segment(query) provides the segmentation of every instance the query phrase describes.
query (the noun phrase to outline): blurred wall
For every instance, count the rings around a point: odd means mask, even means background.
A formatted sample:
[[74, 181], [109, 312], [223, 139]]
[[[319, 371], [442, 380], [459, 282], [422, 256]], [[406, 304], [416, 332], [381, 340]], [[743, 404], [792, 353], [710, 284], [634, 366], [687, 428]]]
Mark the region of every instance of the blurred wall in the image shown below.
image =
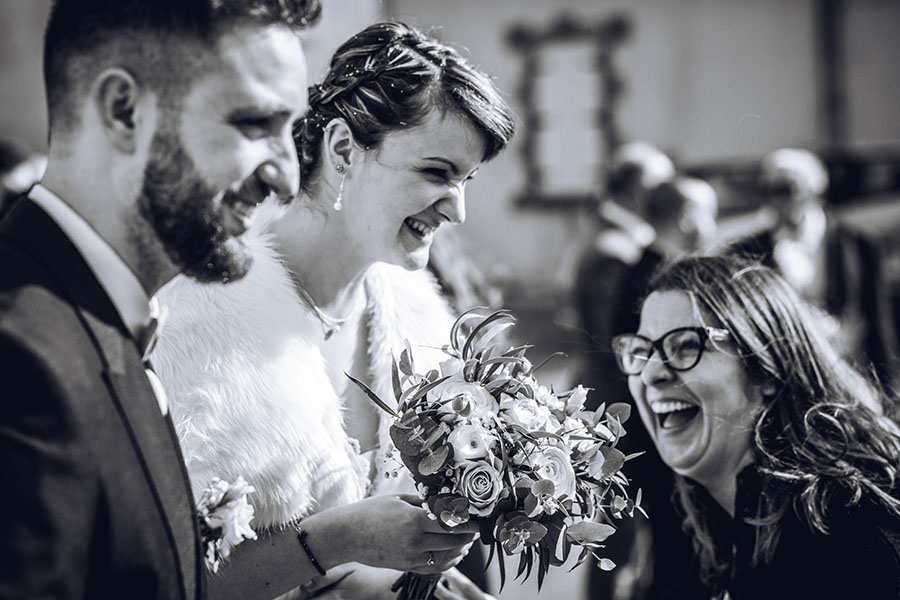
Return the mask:
[[43, 32], [50, 6], [50, 0], [0, 0], [0, 139], [12, 142], [27, 153], [42, 152], [46, 149], [47, 123], [41, 61], [42, 54]]
[[[815, 148], [823, 144], [817, 76], [820, 64], [815, 27], [816, 0], [617, 0], [349, 0], [324, 0], [324, 21], [306, 37], [311, 79], [319, 79], [333, 50], [352, 33], [383, 16], [404, 19], [457, 46], [491, 74], [519, 114], [523, 111], [514, 93], [523, 74], [518, 57], [504, 39], [510, 25], [549, 23], [563, 11], [591, 21], [622, 12], [632, 19], [633, 34], [616, 55], [616, 64], [627, 85], [618, 108], [622, 137], [653, 141], [684, 163], [734, 157], [756, 157], [780, 145], [803, 145]], [[481, 172], [468, 189], [468, 222], [461, 227], [476, 260], [486, 272], [512, 283], [543, 282], [536, 295], [564, 289], [585, 232], [585, 219], [568, 211], [519, 210], [514, 202], [524, 179], [517, 143]], [[900, 19], [900, 3], [893, 0], [844, 0], [846, 119], [849, 144], [898, 143], [900, 130], [900, 71], [895, 64], [900, 55], [900, 38], [894, 31]], [[11, 139], [28, 151], [44, 150], [46, 131], [40, 63], [42, 31], [51, 0], [0, 0], [0, 137]]]

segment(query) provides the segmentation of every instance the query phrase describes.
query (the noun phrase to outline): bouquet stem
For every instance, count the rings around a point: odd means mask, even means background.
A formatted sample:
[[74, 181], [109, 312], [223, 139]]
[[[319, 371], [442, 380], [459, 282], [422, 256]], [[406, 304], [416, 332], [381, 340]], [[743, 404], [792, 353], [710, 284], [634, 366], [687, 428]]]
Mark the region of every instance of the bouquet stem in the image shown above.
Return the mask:
[[391, 591], [398, 592], [397, 600], [431, 600], [435, 590], [441, 578], [441, 574], [426, 575], [410, 572], [405, 572], [392, 586]]

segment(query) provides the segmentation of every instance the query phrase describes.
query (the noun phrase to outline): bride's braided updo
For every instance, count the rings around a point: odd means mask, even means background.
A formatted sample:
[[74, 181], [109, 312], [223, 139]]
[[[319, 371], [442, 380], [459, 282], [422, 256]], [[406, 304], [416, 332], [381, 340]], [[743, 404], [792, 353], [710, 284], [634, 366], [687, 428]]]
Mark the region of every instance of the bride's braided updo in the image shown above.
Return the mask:
[[400, 22], [385, 22], [370, 26], [348, 40], [335, 53], [324, 81], [309, 88], [309, 113], [293, 129], [300, 163], [301, 185], [306, 192], [311, 190], [321, 162], [321, 144], [326, 126], [332, 119], [343, 118], [349, 126], [357, 143], [367, 148], [377, 148], [387, 133], [421, 125], [434, 108], [466, 118], [483, 135], [485, 143], [484, 161], [492, 158], [510, 142], [515, 130], [513, 114], [489, 77], [472, 66], [453, 49]]

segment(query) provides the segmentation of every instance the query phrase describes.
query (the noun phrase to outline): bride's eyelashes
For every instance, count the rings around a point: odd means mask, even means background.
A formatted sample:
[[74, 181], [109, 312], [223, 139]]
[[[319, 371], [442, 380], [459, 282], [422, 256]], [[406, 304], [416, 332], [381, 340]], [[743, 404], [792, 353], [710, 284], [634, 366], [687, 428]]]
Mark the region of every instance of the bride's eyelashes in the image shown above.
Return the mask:
[[449, 175], [447, 171], [443, 169], [439, 168], [425, 168], [421, 171], [431, 178], [437, 180], [441, 182], [449, 182]]
[[[453, 184], [453, 178], [448, 170], [440, 168], [425, 168], [421, 170], [429, 177], [442, 183]], [[461, 179], [460, 183], [464, 184], [474, 179], [478, 171], [476, 171]]]

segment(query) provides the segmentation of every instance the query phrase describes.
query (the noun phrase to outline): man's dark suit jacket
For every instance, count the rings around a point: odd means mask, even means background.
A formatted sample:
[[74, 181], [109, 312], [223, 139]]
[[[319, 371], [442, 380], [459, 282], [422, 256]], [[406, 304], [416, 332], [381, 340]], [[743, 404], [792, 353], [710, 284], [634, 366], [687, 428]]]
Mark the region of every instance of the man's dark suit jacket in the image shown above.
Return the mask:
[[0, 223], [0, 489], [0, 598], [42, 598], [193, 599], [202, 597], [202, 567], [193, 501], [176, 438], [169, 422], [163, 417], [143, 368], [140, 353], [110, 300], [76, 249], [51, 218], [30, 200], [20, 199]]

